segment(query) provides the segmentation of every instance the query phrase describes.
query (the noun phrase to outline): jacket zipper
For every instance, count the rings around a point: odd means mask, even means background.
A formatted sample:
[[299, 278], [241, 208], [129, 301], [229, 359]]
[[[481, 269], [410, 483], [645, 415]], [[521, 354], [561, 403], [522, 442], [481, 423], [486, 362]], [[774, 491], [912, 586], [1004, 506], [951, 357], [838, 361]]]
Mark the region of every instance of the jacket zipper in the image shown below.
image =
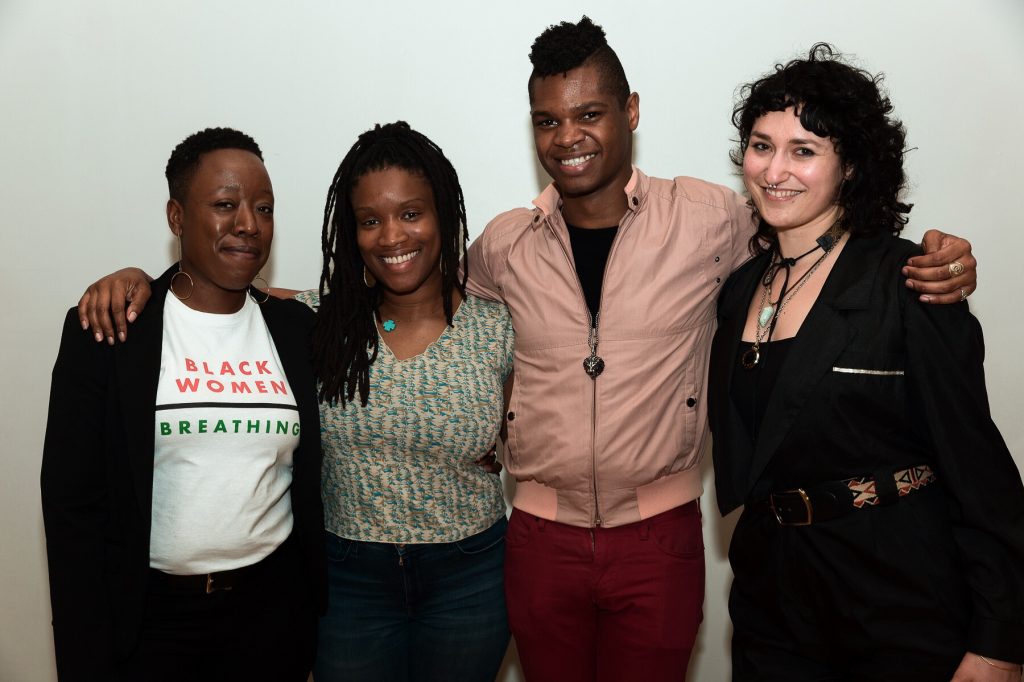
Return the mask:
[[[596, 377], [593, 381], [592, 402], [592, 475], [595, 513], [594, 526], [599, 527], [603, 524], [599, 497], [596, 443], [597, 437], [597, 380]], [[607, 289], [605, 285], [609, 268], [615, 251], [619, 243], [624, 226], [625, 218], [631, 215], [628, 210], [620, 221], [606, 260], [604, 271], [602, 275], [602, 283], [598, 309], [598, 317], [604, 308], [603, 300]], [[596, 552], [596, 545], [594, 535], [592, 531], [592, 550]], [[595, 330], [598, 334], [597, 343], [599, 343], [599, 330]], [[594, 320], [590, 320], [592, 327]], [[582, 285], [580, 287], [582, 293]]]
[[[595, 513], [593, 521], [595, 526], [601, 526], [601, 519], [597, 483], [596, 446], [596, 378], [592, 380], [593, 385], [592, 400], [592, 443], [591, 454], [592, 476], [592, 490]], [[571, 270], [574, 274], [580, 300], [586, 313], [589, 325], [587, 330], [588, 338], [592, 332], [594, 321], [587, 305], [585, 295], [570, 250], [561, 236], [553, 229], [549, 222], [548, 227], [555, 235]], [[594, 545], [594, 537], [591, 531], [592, 550]], [[603, 280], [602, 282], [602, 299], [603, 297]]]
[[[600, 527], [603, 522], [598, 491], [596, 442], [597, 434], [597, 378], [592, 379], [592, 437], [591, 441], [592, 489], [594, 504], [594, 514], [593, 523], [594, 527]], [[588, 336], [594, 326], [594, 320], [587, 305], [585, 295], [569, 249], [562, 238], [549, 224], [549, 228], [555, 233], [570, 268], [575, 275], [580, 300], [586, 313], [589, 324]], [[603, 301], [606, 289], [605, 285], [609, 266], [619, 241], [624, 225], [624, 220], [629, 214], [628, 210], [623, 220], [619, 222], [618, 229], [608, 254], [602, 279], [602, 286], [599, 301], [599, 312], [603, 307]], [[596, 551], [594, 534], [591, 530], [592, 551]]]

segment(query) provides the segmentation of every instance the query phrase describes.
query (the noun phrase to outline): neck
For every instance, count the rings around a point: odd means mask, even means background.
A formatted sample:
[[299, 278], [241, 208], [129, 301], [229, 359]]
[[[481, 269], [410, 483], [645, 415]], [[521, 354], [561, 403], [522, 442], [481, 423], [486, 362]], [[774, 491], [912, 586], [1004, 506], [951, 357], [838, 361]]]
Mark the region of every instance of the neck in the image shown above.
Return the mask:
[[[237, 312], [243, 307], [248, 291], [238, 291], [219, 290], [212, 292], [201, 286], [197, 282], [190, 296], [182, 300], [183, 304], [192, 309], [200, 312], [216, 314], [229, 314]], [[177, 293], [187, 294], [188, 282], [175, 288], [184, 290]], [[179, 280], [185, 279], [179, 276]]]
[[[437, 317], [444, 317], [444, 310], [440, 272], [438, 271], [436, 277], [432, 277], [415, 291], [403, 294], [392, 292], [386, 290], [382, 292], [379, 310], [382, 319], [393, 318], [406, 322]], [[453, 293], [453, 302], [460, 301], [457, 288]]]
[[561, 211], [566, 222], [579, 228], [590, 229], [617, 226], [629, 208], [625, 189], [632, 175], [632, 167], [628, 166], [616, 176], [614, 180], [603, 187], [589, 193], [572, 196], [561, 193], [562, 206]]
[[805, 226], [783, 230], [777, 233], [780, 255], [785, 258], [796, 258], [815, 247], [818, 239], [829, 231], [839, 218], [838, 212], [830, 212], [830, 214], [822, 217]]

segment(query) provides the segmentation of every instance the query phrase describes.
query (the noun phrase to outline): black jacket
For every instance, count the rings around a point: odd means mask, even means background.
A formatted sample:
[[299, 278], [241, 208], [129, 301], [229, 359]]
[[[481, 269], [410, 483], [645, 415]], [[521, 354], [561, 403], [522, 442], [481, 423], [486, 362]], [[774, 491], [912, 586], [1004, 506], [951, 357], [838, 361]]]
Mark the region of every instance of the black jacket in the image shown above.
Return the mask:
[[[753, 259], [731, 275], [719, 299], [719, 327], [713, 343], [709, 373], [709, 402], [718, 503], [722, 514], [748, 502], [763, 499], [771, 492], [928, 463], [949, 495], [954, 538], [974, 601], [967, 649], [1014, 661], [1024, 659], [1024, 491], [1017, 468], [990, 416], [983, 369], [984, 348], [980, 326], [965, 304], [923, 305], [905, 285], [899, 271], [906, 258], [919, 252], [917, 245], [889, 236], [849, 239], [792, 344], [766, 407], [756, 442], [752, 440], [729, 394], [733, 372], [739, 371], [738, 348], [749, 305], [769, 262], [766, 254]], [[843, 370], [883, 370], [889, 374], [851, 373]]]
[[[175, 265], [152, 283], [152, 297], [146, 310], [132, 325], [129, 342], [112, 346], [95, 342], [80, 326], [75, 308], [68, 312], [53, 374], [42, 465], [41, 482], [57, 668], [61, 680], [104, 680], [113, 661], [126, 657], [136, 646], [147, 587], [154, 456], [154, 412], [161, 353], [164, 301]], [[320, 492], [321, 455], [318, 410], [308, 347], [312, 313], [300, 303], [271, 298], [260, 306], [300, 411], [300, 444], [294, 455], [291, 500], [294, 519], [293, 534], [302, 550], [308, 575], [296, 577], [309, 583], [311, 614], [322, 613], [326, 602], [326, 567], [323, 550], [323, 516]]]

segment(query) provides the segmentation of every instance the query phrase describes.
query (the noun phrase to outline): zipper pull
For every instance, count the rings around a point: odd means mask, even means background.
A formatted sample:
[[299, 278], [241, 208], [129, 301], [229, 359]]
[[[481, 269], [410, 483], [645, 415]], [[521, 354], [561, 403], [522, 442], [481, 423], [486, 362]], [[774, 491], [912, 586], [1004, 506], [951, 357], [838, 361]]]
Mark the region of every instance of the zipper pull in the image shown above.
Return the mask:
[[590, 355], [583, 362], [583, 366], [586, 373], [594, 380], [604, 371], [605, 365], [604, 360], [597, 354], [600, 311], [594, 318], [588, 334], [588, 344], [590, 348]]

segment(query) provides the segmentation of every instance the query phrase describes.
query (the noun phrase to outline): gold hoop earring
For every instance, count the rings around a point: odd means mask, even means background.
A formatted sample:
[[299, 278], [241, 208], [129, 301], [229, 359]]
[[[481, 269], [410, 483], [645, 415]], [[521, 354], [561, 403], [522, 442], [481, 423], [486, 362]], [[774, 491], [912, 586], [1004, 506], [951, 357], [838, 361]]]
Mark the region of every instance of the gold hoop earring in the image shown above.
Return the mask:
[[[271, 296], [269, 292], [270, 287], [269, 282], [258, 273], [250, 287], [249, 294], [253, 301], [259, 304], [265, 303]], [[255, 286], [255, 282], [259, 280], [263, 281], [266, 285], [264, 289]], [[261, 301], [253, 294], [253, 290], [257, 291], [264, 295]]]
[[375, 286], [377, 282], [373, 275], [369, 272], [368, 268], [364, 264], [363, 273], [363, 280], [366, 287], [371, 289]]
[[[190, 298], [194, 291], [194, 282], [189, 274], [180, 269], [180, 263], [179, 265], [179, 270], [172, 277], [169, 284], [169, 288], [172, 294], [180, 301], [184, 301]], [[190, 286], [188, 294], [183, 296], [177, 293], [174, 288], [174, 283], [177, 277], [183, 276], [188, 279]]]
[[[184, 301], [190, 298], [194, 291], [194, 281], [188, 273], [183, 271], [181, 266], [182, 252], [181, 238], [179, 233], [178, 238], [179, 252], [178, 271], [172, 277], [169, 283], [169, 289], [174, 296], [180, 301]], [[178, 276], [184, 276], [188, 279], [190, 286], [188, 294], [184, 296], [179, 295], [174, 289], [174, 282]]]

